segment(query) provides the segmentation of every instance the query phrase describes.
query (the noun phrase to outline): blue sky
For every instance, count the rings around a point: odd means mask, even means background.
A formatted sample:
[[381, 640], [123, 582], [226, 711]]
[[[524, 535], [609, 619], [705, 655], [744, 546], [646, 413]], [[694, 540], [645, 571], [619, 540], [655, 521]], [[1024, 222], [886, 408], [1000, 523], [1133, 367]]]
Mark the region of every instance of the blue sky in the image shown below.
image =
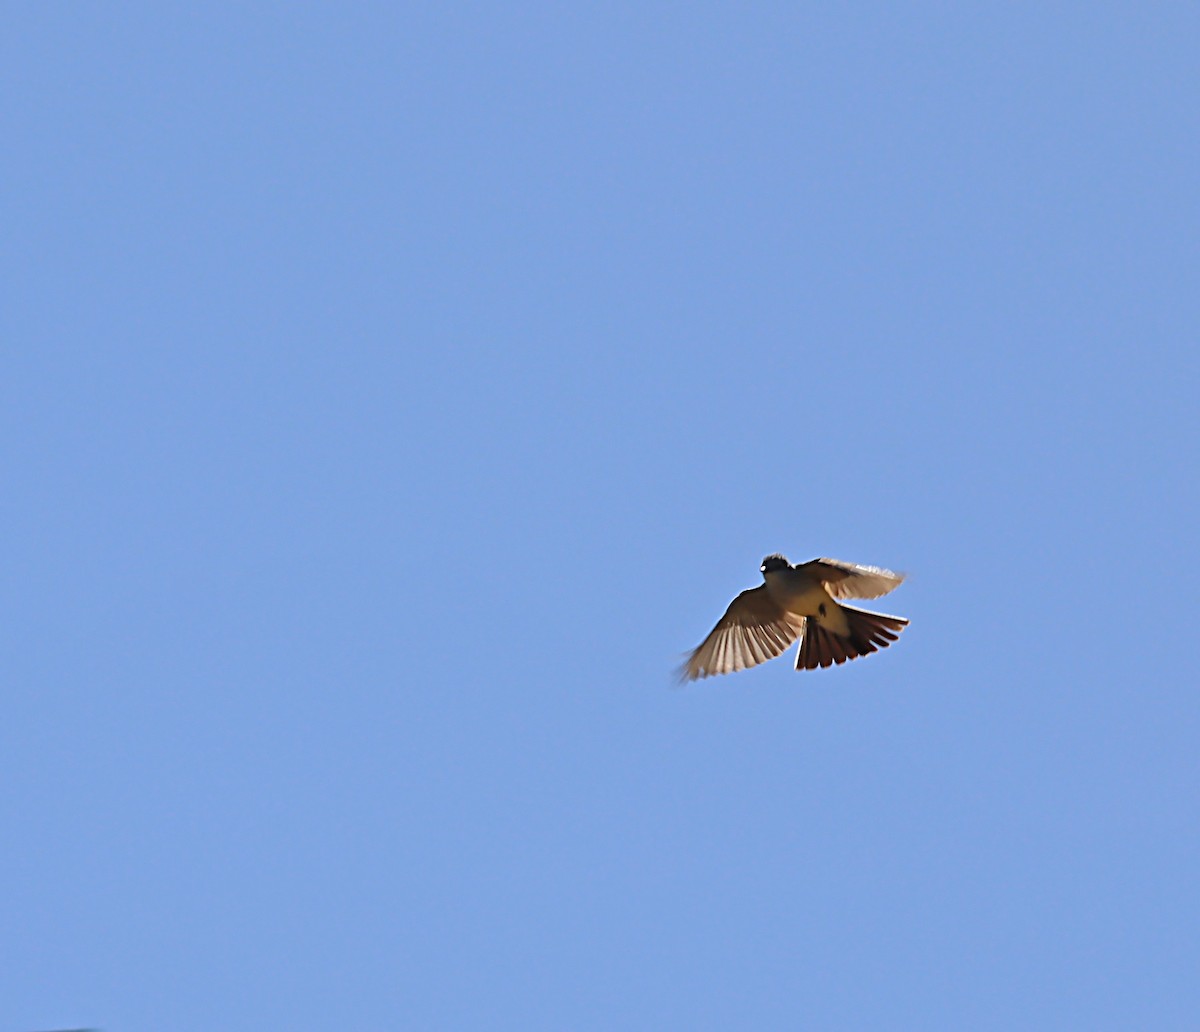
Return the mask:
[[[1196, 609], [1198, 102], [1194, 51], [1200, 19], [1189, 5], [41, 4], [9, 10], [0, 63], [5, 141], [1, 408], [4, 540], [0, 832], [0, 1031], [91, 1025], [113, 1032], [228, 1029], [1193, 1029], [1200, 1003]], [[891, 650], [834, 670], [797, 674], [788, 659], [677, 691], [670, 674], [772, 552], [882, 564], [911, 575], [880, 607], [913, 620]]]

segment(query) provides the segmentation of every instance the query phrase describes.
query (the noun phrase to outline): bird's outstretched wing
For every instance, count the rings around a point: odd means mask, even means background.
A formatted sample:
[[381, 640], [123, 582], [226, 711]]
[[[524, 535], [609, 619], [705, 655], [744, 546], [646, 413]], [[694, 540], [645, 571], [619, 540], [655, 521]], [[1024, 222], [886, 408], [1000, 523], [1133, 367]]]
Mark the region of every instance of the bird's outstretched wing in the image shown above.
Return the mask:
[[739, 594], [710, 634], [689, 656], [679, 671], [680, 681], [687, 681], [749, 668], [782, 654], [797, 638], [803, 630], [802, 618], [788, 616], [771, 598], [764, 584]]
[[905, 575], [881, 568], [844, 562], [829, 558], [820, 558], [801, 565], [802, 569], [823, 581], [828, 592], [835, 599], [870, 599], [879, 597], [895, 589], [904, 579]]

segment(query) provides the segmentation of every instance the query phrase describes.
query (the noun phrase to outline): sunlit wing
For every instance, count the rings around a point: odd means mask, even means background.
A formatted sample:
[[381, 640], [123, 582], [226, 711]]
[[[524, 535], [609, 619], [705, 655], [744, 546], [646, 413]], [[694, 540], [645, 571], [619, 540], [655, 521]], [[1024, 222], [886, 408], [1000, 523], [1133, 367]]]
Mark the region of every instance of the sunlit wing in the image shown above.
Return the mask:
[[790, 617], [771, 600], [764, 584], [738, 595], [711, 633], [689, 656], [679, 671], [680, 679], [685, 681], [733, 672], [755, 666], [784, 652], [800, 635], [803, 625], [802, 618]]
[[882, 568], [843, 562], [828, 558], [820, 558], [804, 564], [800, 567], [820, 578], [831, 596], [836, 599], [872, 599], [886, 594], [896, 588], [904, 579], [905, 575]]

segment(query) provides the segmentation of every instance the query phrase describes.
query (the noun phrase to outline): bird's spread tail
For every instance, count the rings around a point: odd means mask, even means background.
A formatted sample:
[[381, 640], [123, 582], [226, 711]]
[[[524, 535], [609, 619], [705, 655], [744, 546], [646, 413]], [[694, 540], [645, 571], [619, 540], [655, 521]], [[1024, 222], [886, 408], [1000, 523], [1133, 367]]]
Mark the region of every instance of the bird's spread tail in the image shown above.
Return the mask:
[[874, 652], [891, 644], [910, 621], [904, 618], [870, 612], [843, 605], [839, 607], [848, 622], [849, 630], [846, 635], [838, 635], [812, 618], [807, 619], [804, 633], [797, 655], [795, 666], [797, 670], [831, 666]]

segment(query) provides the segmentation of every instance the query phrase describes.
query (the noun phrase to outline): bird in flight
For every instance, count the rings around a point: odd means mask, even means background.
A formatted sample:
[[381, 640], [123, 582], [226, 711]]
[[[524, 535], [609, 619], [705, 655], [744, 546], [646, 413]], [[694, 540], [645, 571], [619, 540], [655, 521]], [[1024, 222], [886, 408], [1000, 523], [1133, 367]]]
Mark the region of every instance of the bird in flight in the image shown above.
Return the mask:
[[745, 669], [781, 655], [799, 638], [795, 669], [810, 670], [842, 663], [890, 645], [909, 622], [906, 618], [875, 613], [842, 604], [840, 600], [853, 598], [872, 599], [890, 592], [903, 581], [904, 575], [880, 568], [821, 558], [793, 566], [782, 554], [767, 555], [760, 568], [765, 583], [738, 594], [714, 629], [688, 657], [678, 672], [682, 682]]

